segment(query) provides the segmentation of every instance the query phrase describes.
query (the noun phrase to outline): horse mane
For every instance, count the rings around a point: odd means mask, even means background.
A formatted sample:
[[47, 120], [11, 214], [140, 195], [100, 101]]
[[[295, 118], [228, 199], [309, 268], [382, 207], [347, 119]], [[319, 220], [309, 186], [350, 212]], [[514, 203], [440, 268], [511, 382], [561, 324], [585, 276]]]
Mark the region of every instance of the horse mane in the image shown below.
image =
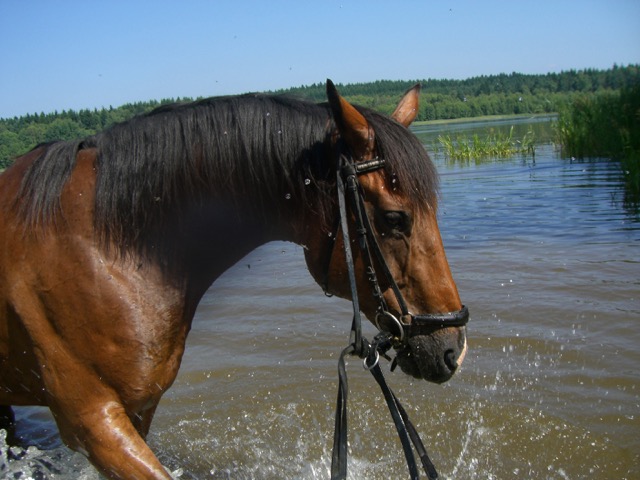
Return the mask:
[[[74, 142], [59, 142], [48, 146], [27, 172], [16, 200], [20, 211], [29, 225], [35, 227], [54, 222], [60, 211], [60, 194], [73, 169], [78, 151], [84, 148], [97, 148], [97, 162], [94, 227], [105, 246], [115, 245], [124, 253], [131, 251], [161, 259], [173, 258], [169, 241], [161, 244], [167, 230], [181, 232], [183, 212], [205, 210], [212, 199], [230, 199], [243, 207], [242, 211], [271, 224], [273, 216], [307, 218], [310, 209], [324, 221], [323, 214], [332, 211], [334, 181], [332, 148], [328, 139], [333, 127], [329, 107], [325, 104], [313, 104], [288, 97], [250, 94], [241, 96], [211, 98], [192, 103], [164, 106], [120, 124], [115, 125], [92, 137]], [[387, 160], [387, 173], [417, 206], [436, 202], [437, 174], [420, 142], [401, 125], [371, 110], [359, 108], [376, 131], [378, 154]]]
[[176, 227], [176, 211], [183, 213], [203, 208], [215, 198], [241, 206], [243, 214], [258, 217], [266, 223], [292, 214], [314, 201], [304, 183], [305, 178], [321, 178], [326, 175], [321, 168], [326, 156], [326, 128], [330, 115], [328, 109], [280, 96], [246, 95], [245, 96], [212, 98], [190, 104], [165, 106], [110, 129], [95, 138], [98, 151], [98, 181], [96, 189], [95, 227], [108, 239], [141, 247], [147, 244], [147, 237]]

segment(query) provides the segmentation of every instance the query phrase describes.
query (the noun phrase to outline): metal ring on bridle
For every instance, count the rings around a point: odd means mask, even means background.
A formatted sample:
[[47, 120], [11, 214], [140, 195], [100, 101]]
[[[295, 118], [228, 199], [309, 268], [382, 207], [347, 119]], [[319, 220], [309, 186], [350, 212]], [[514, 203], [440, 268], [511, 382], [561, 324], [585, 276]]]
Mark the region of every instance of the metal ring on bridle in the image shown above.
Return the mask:
[[[405, 334], [405, 330], [403, 325], [394, 315], [385, 310], [377, 313], [375, 317], [375, 324], [379, 331], [386, 331], [380, 325], [379, 317], [383, 316], [384, 317], [391, 320], [392, 323], [396, 325], [399, 331], [399, 335], [398, 335], [400, 342], [404, 341]], [[388, 331], [389, 334], [395, 335], [395, 333], [391, 331]]]
[[372, 370], [379, 362], [380, 355], [376, 349], [375, 354], [375, 358], [374, 362], [370, 365], [367, 364], [367, 361], [368, 357], [363, 358], [363, 367], [367, 370]]

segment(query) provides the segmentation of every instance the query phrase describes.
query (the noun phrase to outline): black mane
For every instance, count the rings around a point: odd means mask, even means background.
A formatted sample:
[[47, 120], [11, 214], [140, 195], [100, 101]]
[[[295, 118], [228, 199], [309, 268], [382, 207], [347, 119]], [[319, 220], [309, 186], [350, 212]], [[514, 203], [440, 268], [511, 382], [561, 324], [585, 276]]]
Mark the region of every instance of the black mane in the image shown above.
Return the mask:
[[176, 220], [175, 216], [169, 218], [166, 214], [202, 208], [214, 198], [235, 202], [246, 213], [253, 213], [271, 220], [280, 215], [290, 215], [292, 211], [309, 203], [308, 190], [304, 188], [304, 178], [317, 177], [326, 156], [326, 129], [330, 114], [326, 108], [282, 97], [249, 95], [237, 97], [212, 98], [191, 104], [162, 107], [148, 114], [111, 128], [95, 138], [99, 167], [96, 194], [96, 227], [109, 239], [139, 245], [142, 236], [162, 231]]
[[[328, 105], [309, 103], [282, 96], [246, 95], [242, 96], [212, 98], [189, 104], [166, 106], [112, 127], [83, 141], [56, 143], [47, 147], [44, 154], [35, 161], [25, 177], [19, 195], [20, 210], [31, 226], [55, 222], [61, 191], [73, 168], [77, 152], [83, 148], [97, 148], [97, 177], [94, 226], [105, 245], [113, 244], [124, 250], [131, 249], [140, 253], [170, 256], [163, 246], [155, 244], [167, 230], [180, 231], [184, 212], [205, 209], [215, 198], [235, 202], [243, 211], [270, 222], [277, 218], [302, 219], [310, 209], [321, 217], [333, 200], [328, 194], [332, 185], [333, 152], [328, 140], [332, 125]], [[435, 204], [437, 185], [436, 171], [419, 141], [402, 126], [370, 110], [360, 109], [374, 128], [379, 155], [387, 160], [387, 173], [399, 190], [405, 192], [418, 205]]]

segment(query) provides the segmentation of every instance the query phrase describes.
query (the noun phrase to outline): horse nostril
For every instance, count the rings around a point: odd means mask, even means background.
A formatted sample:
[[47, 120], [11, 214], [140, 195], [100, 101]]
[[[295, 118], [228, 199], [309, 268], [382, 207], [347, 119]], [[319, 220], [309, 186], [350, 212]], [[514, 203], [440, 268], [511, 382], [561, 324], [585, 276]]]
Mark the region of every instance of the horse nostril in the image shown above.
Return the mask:
[[458, 367], [458, 356], [454, 350], [453, 349], [449, 349], [445, 351], [444, 356], [444, 361], [445, 365], [449, 368], [451, 372], [455, 372]]

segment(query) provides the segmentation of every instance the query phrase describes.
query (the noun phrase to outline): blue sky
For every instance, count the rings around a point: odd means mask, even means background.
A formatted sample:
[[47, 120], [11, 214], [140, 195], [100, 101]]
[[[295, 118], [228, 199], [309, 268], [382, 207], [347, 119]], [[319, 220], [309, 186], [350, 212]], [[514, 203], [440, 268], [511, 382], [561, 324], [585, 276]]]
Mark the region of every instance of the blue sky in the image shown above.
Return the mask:
[[367, 82], [384, 79], [463, 78], [509, 72], [542, 73], [640, 63], [640, 0], [577, 1], [483, 1], [459, 0], [407, 1], [291, 0], [244, 1], [81, 0], [0, 0], [0, 118], [67, 109], [98, 108], [154, 99], [224, 95], [276, 89], [322, 82], [329, 77], [337, 83]]

